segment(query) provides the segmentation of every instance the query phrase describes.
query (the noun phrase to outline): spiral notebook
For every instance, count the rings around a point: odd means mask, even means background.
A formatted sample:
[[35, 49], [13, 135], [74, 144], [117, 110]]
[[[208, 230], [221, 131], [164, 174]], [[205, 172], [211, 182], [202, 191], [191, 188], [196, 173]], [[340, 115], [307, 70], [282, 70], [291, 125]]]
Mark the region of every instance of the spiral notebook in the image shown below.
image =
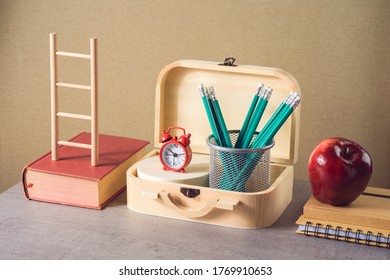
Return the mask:
[[366, 191], [356, 200], [347, 206], [337, 207], [321, 203], [311, 196], [303, 208], [303, 213], [296, 222], [298, 226], [297, 233], [318, 237], [345, 241], [381, 247], [390, 248], [390, 190], [377, 188], [367, 187]]

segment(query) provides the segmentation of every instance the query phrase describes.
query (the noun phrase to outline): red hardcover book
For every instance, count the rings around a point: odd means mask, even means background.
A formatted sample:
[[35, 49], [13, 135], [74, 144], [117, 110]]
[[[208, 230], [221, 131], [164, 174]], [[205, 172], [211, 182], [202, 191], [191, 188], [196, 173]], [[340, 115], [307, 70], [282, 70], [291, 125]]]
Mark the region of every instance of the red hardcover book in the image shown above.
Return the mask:
[[[129, 167], [144, 156], [146, 147], [149, 142], [143, 140], [100, 134], [99, 137], [99, 166], [91, 166], [90, 150], [76, 147], [64, 146], [59, 146], [59, 160], [55, 161], [51, 160], [51, 152], [47, 153], [24, 168], [22, 174], [22, 182], [25, 194], [28, 199], [75, 206], [98, 209], [104, 208], [109, 202], [123, 191], [126, 187], [126, 172]], [[84, 131], [68, 141], [90, 144], [91, 134]]]

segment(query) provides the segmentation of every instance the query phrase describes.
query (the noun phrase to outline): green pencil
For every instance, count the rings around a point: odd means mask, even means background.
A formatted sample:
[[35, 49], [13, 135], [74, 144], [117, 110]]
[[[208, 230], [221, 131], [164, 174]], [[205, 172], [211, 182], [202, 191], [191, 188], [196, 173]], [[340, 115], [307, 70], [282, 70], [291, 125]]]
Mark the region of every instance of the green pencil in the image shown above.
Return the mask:
[[[301, 96], [296, 93], [290, 93], [286, 99], [282, 103], [279, 107], [277, 111], [273, 115], [274, 117], [272, 123], [268, 122], [269, 124], [267, 130], [263, 131], [264, 136], [256, 137], [255, 141], [252, 143], [251, 148], [261, 148], [271, 143], [274, 137], [278, 131], [299, 104], [301, 100]], [[256, 161], [260, 159], [253, 156], [249, 157], [241, 171], [235, 179], [232, 184], [232, 186], [240, 186], [245, 185], [246, 181], [249, 179], [250, 175], [246, 175], [252, 173], [256, 165]]]
[[221, 107], [220, 109], [219, 103], [215, 95], [215, 92], [213, 86], [209, 87], [210, 98], [215, 111], [218, 123], [218, 126], [220, 130], [221, 134], [221, 138], [222, 146], [225, 147], [232, 148], [232, 144], [229, 135], [224, 118], [222, 112]]
[[258, 101], [260, 97], [260, 94], [263, 88], [264, 84], [261, 83], [259, 86], [257, 91], [255, 95], [254, 96], [249, 109], [248, 111], [245, 119], [236, 142], [234, 148], [241, 148], [242, 142], [245, 136], [246, 132], [254, 111], [257, 105]]
[[221, 145], [221, 139], [220, 135], [216, 121], [216, 117], [214, 115], [212, 107], [209, 102], [208, 93], [205, 87], [204, 87], [202, 83], [199, 87], [199, 91], [201, 95], [204, 106], [208, 119], [212, 132], [216, 141], [217, 145]]
[[260, 99], [257, 105], [249, 124], [248, 127], [247, 131], [245, 133], [243, 141], [241, 145], [241, 148], [248, 148], [251, 141], [262, 116], [268, 103], [269, 98], [271, 97], [272, 89], [273, 88], [268, 87], [260, 97]]
[[267, 133], [268, 130], [269, 132], [270, 127], [276, 124], [281, 115], [281, 113], [287, 105], [285, 104], [289, 103], [293, 96], [293, 92], [290, 92], [283, 102], [282, 102], [261, 130], [256, 137], [252, 143], [250, 147], [250, 148], [259, 147], [259, 144], [262, 139], [266, 137]]
[[[216, 97], [214, 88], [211, 86], [209, 89], [209, 96], [212, 101], [212, 105], [214, 108], [217, 118], [217, 122], [221, 137], [221, 143], [222, 147], [229, 148], [233, 148], [231, 141], [222, 112], [221, 107], [220, 109], [219, 103]], [[227, 154], [225, 158], [224, 153], [220, 155], [223, 166], [229, 168], [226, 170], [224, 170], [219, 187], [221, 189], [226, 189], [226, 182], [231, 182], [240, 170], [237, 164], [237, 157], [233, 154]], [[229, 169], [233, 167], [233, 170]]]
[[[222, 135], [220, 126], [217, 115], [207, 88], [206, 89], [202, 83], [199, 87], [199, 92], [200, 92], [205, 109], [209, 122], [213, 135], [218, 146], [224, 146], [225, 142]], [[223, 166], [228, 166], [232, 165], [230, 157], [225, 158], [221, 155], [221, 159]], [[228, 172], [223, 172], [222, 179], [223, 182], [232, 180], [231, 176], [233, 175]], [[220, 189], [227, 189], [224, 184], [219, 186]]]

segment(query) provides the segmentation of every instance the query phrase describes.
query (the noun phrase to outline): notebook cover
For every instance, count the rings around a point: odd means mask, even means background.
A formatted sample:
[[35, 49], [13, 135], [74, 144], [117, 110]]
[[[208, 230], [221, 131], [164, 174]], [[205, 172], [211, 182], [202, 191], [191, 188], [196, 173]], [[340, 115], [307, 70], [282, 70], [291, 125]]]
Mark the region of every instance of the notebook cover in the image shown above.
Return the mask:
[[345, 206], [333, 206], [319, 202], [312, 195], [303, 208], [303, 215], [308, 218], [330, 221], [334, 223], [344, 223], [363, 226], [386, 229], [390, 230], [390, 190], [377, 188], [367, 187], [366, 191], [356, 200]]

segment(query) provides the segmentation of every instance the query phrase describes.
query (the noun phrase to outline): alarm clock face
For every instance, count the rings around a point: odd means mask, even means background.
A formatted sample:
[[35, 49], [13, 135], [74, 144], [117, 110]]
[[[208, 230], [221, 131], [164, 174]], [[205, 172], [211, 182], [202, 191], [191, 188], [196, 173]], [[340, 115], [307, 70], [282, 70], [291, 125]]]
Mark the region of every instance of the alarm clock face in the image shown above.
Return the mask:
[[188, 154], [185, 148], [181, 145], [177, 143], [169, 143], [162, 147], [162, 149], [160, 157], [164, 165], [170, 169], [175, 170], [179, 170], [183, 168], [186, 164], [188, 161]]

